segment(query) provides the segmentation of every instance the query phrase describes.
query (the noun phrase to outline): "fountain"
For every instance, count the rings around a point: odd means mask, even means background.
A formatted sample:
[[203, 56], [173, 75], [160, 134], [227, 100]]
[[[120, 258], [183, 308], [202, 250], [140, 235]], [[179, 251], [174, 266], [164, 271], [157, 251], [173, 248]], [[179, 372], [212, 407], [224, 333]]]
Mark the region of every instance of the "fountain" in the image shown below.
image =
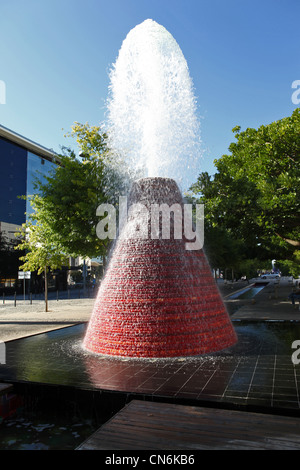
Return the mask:
[[[151, 100], [147, 94], [152, 81], [147, 80], [147, 90], [143, 88], [143, 80], [138, 81], [135, 69], [128, 64], [136, 89], [146, 107], [139, 106], [127, 95], [128, 117], [124, 106], [122, 118], [118, 122], [116, 89], [124, 87], [118, 80], [113, 83], [112, 92], [111, 114], [117, 121], [115, 127], [123, 137], [117, 144], [123, 145], [138, 174], [146, 172], [141, 179], [135, 178], [128, 201], [133, 208], [116, 241], [105, 277], [100, 287], [88, 327], [83, 323], [6, 342], [6, 364], [0, 364], [0, 382], [12, 383], [34, 409], [34, 418], [41, 404], [57, 413], [76, 411], [75, 419], [81, 423], [87, 406], [90, 420], [91, 410], [104, 422], [137, 395], [142, 399], [178, 403], [183, 401], [203, 406], [205, 402], [234, 409], [244, 406], [277, 414], [299, 416], [299, 397], [297, 383], [294, 379], [286, 389], [286, 376], [296, 377], [295, 365], [291, 359], [291, 338], [297, 339], [300, 335], [300, 325], [296, 320], [282, 322], [238, 320], [235, 332], [222, 301], [203, 250], [187, 250], [186, 237], [175, 237], [176, 215], [170, 217], [170, 237], [158, 236], [149, 237], [153, 204], [184, 205], [178, 185], [178, 175], [172, 173], [172, 166], [188, 167], [185, 158], [193, 147], [193, 155], [197, 155], [197, 139], [194, 133], [196, 129], [190, 83], [187, 73], [180, 76], [185, 80], [175, 80], [185, 68], [184, 58], [175, 42], [163, 28], [148, 19], [130, 33], [123, 50], [129, 54], [128, 47], [136, 46], [131, 55], [137, 65], [136, 50], [150, 75], [153, 70], [161, 77], [174, 77], [174, 82], [169, 84], [175, 95], [169, 94], [169, 114], [163, 106], [164, 128], [159, 128], [155, 123], [160, 122], [156, 112], [158, 107], [160, 113], [166, 86], [160, 100], [156, 97], [155, 106], [150, 106], [157, 90], [151, 90]], [[145, 33], [144, 44], [148, 53], [151, 48], [149, 42], [154, 35], [163, 51], [170, 52], [174, 66], [173, 74], [159, 74], [158, 61], [155, 69], [149, 57], [142, 57], [139, 41]], [[147, 159], [144, 151], [150, 134], [157, 152]], [[125, 128], [130, 124], [132, 131], [131, 144], [122, 133], [122, 120]], [[161, 129], [167, 130], [161, 142], [155, 140]], [[137, 106], [141, 113], [134, 114], [130, 105]], [[117, 62], [113, 75], [117, 77], [120, 71]], [[147, 133], [142, 132], [145, 121], [149, 124]], [[174, 48], [163, 47], [163, 38]], [[187, 142], [176, 150], [175, 142]], [[30, 424], [27, 418], [21, 422], [26, 428]], [[175, 82], [183, 93], [175, 93]], [[44, 415], [38, 430], [45, 427]], [[192, 144], [185, 141], [187, 130]], [[169, 57], [162, 57], [162, 68]], [[173, 95], [179, 102], [171, 104]], [[154, 127], [149, 134], [150, 121]], [[173, 116], [176, 108], [179, 115]], [[141, 362], [132, 358], [143, 358]], [[15, 440], [14, 434], [9, 447]], [[47, 447], [51, 440], [47, 437]]]
[[237, 338], [213, 277], [203, 250], [187, 249], [187, 239], [184, 229], [182, 237], [175, 236], [175, 216], [171, 211], [169, 237], [162, 234], [162, 219], [157, 233], [152, 233], [153, 207], [164, 205], [170, 208], [175, 205], [183, 208], [184, 202], [172, 169], [181, 174], [191, 161], [199, 156], [199, 131], [191, 82], [185, 59], [176, 41], [163, 27], [151, 20], [147, 20], [131, 31], [124, 42], [111, 75], [111, 97], [108, 107], [110, 114], [111, 144], [118, 154], [123, 154], [130, 168], [143, 177], [134, 180], [129, 196], [130, 215], [117, 240], [104, 278], [100, 288], [82, 346], [90, 352], [115, 356], [159, 358], [164, 357], [192, 356], [218, 351], [233, 345]]
[[104, 279], [99, 290], [92, 315], [84, 340], [84, 347], [91, 352], [120, 356], [141, 357], [159, 357], [192, 356], [220, 350], [228, 347], [236, 342], [236, 336], [212, 275], [203, 250], [186, 250], [186, 237], [177, 240], [174, 236], [174, 217], [170, 221], [170, 238], [150, 238], [151, 224], [151, 216], [148, 220], [147, 233], [143, 230], [143, 236], [139, 238], [137, 229], [144, 221], [138, 203], [143, 203], [150, 213], [154, 203], [179, 203], [183, 205], [181, 194], [174, 180], [161, 178], [146, 178], [136, 181], [133, 185], [129, 198], [132, 207], [136, 206], [119, 236]]

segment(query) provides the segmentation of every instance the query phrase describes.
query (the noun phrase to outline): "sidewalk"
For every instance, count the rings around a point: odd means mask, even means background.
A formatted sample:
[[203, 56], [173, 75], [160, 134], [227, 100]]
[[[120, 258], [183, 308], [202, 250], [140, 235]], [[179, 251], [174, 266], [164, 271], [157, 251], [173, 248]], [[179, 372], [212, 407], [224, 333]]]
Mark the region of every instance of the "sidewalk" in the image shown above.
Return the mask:
[[231, 320], [255, 320], [300, 321], [300, 317], [299, 302], [296, 302], [295, 306], [292, 305], [291, 300], [288, 299], [288, 295], [292, 292], [293, 284], [282, 278], [278, 284], [271, 282], [252, 299], [244, 300], [229, 300], [230, 294], [224, 297], [225, 303], [231, 315]]
[[[13, 300], [7, 300], [4, 305], [0, 302], [0, 341], [3, 342], [44, 332], [65, 327], [84, 322], [88, 322], [90, 318], [95, 300], [94, 298], [78, 298], [76, 299], [70, 299], [50, 300], [48, 306], [49, 311], [45, 313], [45, 302], [42, 300], [34, 300], [31, 305], [29, 300], [24, 301], [19, 299], [15, 308]], [[251, 286], [244, 283], [237, 283], [219, 286], [222, 295], [232, 320], [274, 320], [281, 321], [285, 320], [289, 321], [294, 320], [300, 321], [300, 315], [299, 304], [298, 301], [295, 308], [287, 298], [292, 290], [292, 285], [286, 281], [281, 280], [276, 290], [276, 284], [272, 283], [268, 285], [252, 299], [246, 300], [232, 300], [228, 298], [235, 292], [240, 289]]]
[[89, 321], [95, 300], [94, 298], [82, 298], [80, 299], [74, 299], [52, 300], [48, 301], [48, 312], [45, 312], [45, 302], [42, 300], [35, 300], [31, 305], [29, 300], [19, 300], [15, 308], [13, 300], [7, 301], [0, 305], [0, 341], [7, 341], [73, 325], [79, 323]]

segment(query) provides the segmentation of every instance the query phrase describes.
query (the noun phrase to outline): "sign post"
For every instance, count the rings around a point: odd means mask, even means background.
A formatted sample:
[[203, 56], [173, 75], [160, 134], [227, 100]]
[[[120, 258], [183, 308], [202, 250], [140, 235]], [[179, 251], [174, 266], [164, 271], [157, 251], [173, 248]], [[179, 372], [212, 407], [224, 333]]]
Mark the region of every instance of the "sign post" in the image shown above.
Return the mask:
[[25, 271], [19, 271], [18, 274], [18, 279], [23, 279], [23, 287], [24, 303], [25, 301], [25, 281], [26, 279], [30, 279], [31, 277], [31, 272], [29, 271], [23, 272]]

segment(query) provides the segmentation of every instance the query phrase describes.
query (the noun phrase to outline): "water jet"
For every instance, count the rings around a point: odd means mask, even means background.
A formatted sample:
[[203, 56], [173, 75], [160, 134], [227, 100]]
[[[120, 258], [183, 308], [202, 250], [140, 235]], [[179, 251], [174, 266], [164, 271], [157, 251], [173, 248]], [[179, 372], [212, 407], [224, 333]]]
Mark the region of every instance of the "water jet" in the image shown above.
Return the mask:
[[185, 237], [177, 238], [174, 234], [174, 217], [170, 222], [174, 236], [149, 238], [150, 222], [145, 219], [145, 211], [139, 210], [139, 204], [146, 208], [150, 214], [152, 205], [183, 205], [183, 200], [178, 184], [188, 167], [199, 161], [199, 123], [196, 113], [196, 104], [192, 83], [184, 56], [173, 36], [162, 26], [148, 19], [131, 30], [122, 44], [117, 60], [111, 72], [110, 98], [108, 102], [111, 148], [124, 158], [133, 175], [133, 182], [129, 198], [130, 207], [135, 207], [117, 240], [104, 279], [101, 284], [83, 343], [84, 348], [90, 352], [115, 356], [144, 357], [162, 357], [193, 356], [221, 350], [235, 344], [237, 338], [213, 277], [203, 249], [187, 250]]
[[197, 114], [197, 102], [194, 92], [194, 88], [186, 60], [176, 40], [164, 27], [151, 19], [147, 19], [132, 29], [123, 42], [117, 58], [110, 71], [110, 82], [107, 106], [107, 123], [110, 146], [126, 163], [134, 179], [145, 177], [171, 177], [181, 186], [187, 189], [194, 180], [195, 174], [199, 173], [199, 163], [202, 157], [200, 123]]

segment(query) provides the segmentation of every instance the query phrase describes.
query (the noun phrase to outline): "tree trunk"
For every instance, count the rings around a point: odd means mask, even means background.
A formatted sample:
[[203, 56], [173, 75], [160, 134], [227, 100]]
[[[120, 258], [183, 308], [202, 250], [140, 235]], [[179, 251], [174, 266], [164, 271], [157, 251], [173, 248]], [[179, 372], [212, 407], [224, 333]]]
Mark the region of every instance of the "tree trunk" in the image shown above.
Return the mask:
[[45, 267], [45, 272], [44, 270], [45, 276], [45, 312], [48, 312], [48, 291], [47, 274], [47, 267]]
[[86, 295], [86, 284], [87, 272], [87, 268], [86, 261], [84, 258], [83, 264], [83, 268], [82, 272], [83, 276], [83, 293], [85, 297]]

